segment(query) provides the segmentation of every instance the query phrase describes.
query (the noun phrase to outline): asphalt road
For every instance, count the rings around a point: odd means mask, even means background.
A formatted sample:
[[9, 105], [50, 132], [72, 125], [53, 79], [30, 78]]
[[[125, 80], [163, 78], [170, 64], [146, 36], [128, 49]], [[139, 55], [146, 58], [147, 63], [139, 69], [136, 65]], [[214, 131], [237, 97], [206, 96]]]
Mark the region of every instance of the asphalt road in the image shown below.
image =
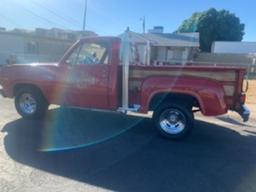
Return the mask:
[[[159, 137], [150, 120], [138, 117], [127, 117], [123, 115], [67, 109], [51, 109], [47, 118], [43, 121], [29, 121], [21, 119], [16, 113], [11, 100], [0, 98], [0, 192], [7, 192], [11, 191], [20, 192], [32, 192], [39, 191], [50, 192], [111, 191], [177, 191], [181, 192], [218, 191], [256, 191], [256, 114], [248, 124], [242, 124], [234, 113], [217, 118], [204, 118], [199, 115], [195, 124], [195, 128], [191, 134], [186, 140], [178, 142], [169, 141]], [[249, 106], [255, 110], [256, 106]]]

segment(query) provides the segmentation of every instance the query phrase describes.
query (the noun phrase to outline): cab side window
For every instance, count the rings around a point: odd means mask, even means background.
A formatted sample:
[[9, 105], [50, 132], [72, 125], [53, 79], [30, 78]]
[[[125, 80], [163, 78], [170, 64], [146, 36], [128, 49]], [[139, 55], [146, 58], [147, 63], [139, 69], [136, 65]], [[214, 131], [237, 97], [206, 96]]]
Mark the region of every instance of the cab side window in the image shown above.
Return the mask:
[[84, 43], [84, 44], [76, 48], [67, 60], [67, 62], [73, 65], [83, 64], [86, 65], [109, 64], [109, 50], [107, 45], [98, 43]]

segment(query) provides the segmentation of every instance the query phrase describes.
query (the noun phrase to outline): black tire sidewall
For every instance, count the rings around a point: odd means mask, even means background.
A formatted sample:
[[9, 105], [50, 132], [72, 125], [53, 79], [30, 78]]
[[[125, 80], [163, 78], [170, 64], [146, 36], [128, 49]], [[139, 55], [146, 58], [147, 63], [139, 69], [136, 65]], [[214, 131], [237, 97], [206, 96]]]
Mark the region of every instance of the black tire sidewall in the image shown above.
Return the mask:
[[[39, 90], [30, 88], [21, 88], [17, 93], [15, 97], [15, 106], [17, 111], [23, 118], [30, 119], [38, 119], [44, 117], [46, 111], [48, 107], [47, 103], [44, 97], [40, 92]], [[20, 108], [19, 101], [21, 96], [26, 93], [31, 94], [36, 101], [37, 105], [36, 110], [36, 112], [30, 115], [27, 114], [23, 112]]]
[[[156, 127], [159, 133], [163, 136], [168, 139], [179, 140], [187, 136], [190, 132], [194, 125], [194, 116], [192, 110], [188, 110], [190, 109], [184, 105], [180, 104], [163, 104], [154, 112], [153, 117], [153, 119]], [[168, 133], [161, 128], [159, 123], [161, 114], [168, 109], [174, 109], [179, 111], [183, 114], [186, 119], [186, 122], [185, 129], [181, 132], [177, 134], [172, 134]]]

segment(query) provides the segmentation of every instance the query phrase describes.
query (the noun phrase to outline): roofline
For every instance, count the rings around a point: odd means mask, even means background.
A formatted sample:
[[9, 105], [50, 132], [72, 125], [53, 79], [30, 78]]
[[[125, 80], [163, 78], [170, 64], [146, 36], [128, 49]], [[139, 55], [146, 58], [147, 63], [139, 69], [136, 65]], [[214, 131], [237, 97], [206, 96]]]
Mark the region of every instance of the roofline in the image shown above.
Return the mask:
[[30, 38], [34, 38], [45, 39], [50, 40], [63, 41], [70, 42], [70, 43], [74, 42], [74, 41], [67, 39], [65, 39], [50, 37], [40, 35], [32, 34], [28, 33], [28, 34], [25, 33], [11, 32], [0, 31], [0, 35], [7, 35], [18, 36]]
[[119, 37], [115, 36], [86, 36], [79, 39], [81, 40], [85, 40], [94, 38], [95, 39], [121, 39]]
[[256, 41], [215, 41], [212, 43], [251, 43], [256, 44]]

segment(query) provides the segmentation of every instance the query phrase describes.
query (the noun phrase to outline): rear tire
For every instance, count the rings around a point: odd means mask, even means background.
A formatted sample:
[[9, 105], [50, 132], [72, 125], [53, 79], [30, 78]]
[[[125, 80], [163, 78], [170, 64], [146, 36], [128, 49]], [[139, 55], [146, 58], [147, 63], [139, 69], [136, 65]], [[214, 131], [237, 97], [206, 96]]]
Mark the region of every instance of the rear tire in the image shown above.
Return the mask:
[[178, 140], [182, 139], [187, 136], [193, 127], [194, 123], [194, 117], [193, 113], [191, 109], [182, 104], [173, 104], [165, 103], [163, 104], [157, 108], [153, 115], [153, 119], [156, 127], [159, 132], [163, 137], [174, 140]]
[[32, 119], [38, 119], [43, 118], [48, 108], [48, 104], [46, 100], [40, 91], [39, 89], [33, 88], [25, 87], [18, 90], [15, 97], [15, 106], [17, 111], [23, 118]]

